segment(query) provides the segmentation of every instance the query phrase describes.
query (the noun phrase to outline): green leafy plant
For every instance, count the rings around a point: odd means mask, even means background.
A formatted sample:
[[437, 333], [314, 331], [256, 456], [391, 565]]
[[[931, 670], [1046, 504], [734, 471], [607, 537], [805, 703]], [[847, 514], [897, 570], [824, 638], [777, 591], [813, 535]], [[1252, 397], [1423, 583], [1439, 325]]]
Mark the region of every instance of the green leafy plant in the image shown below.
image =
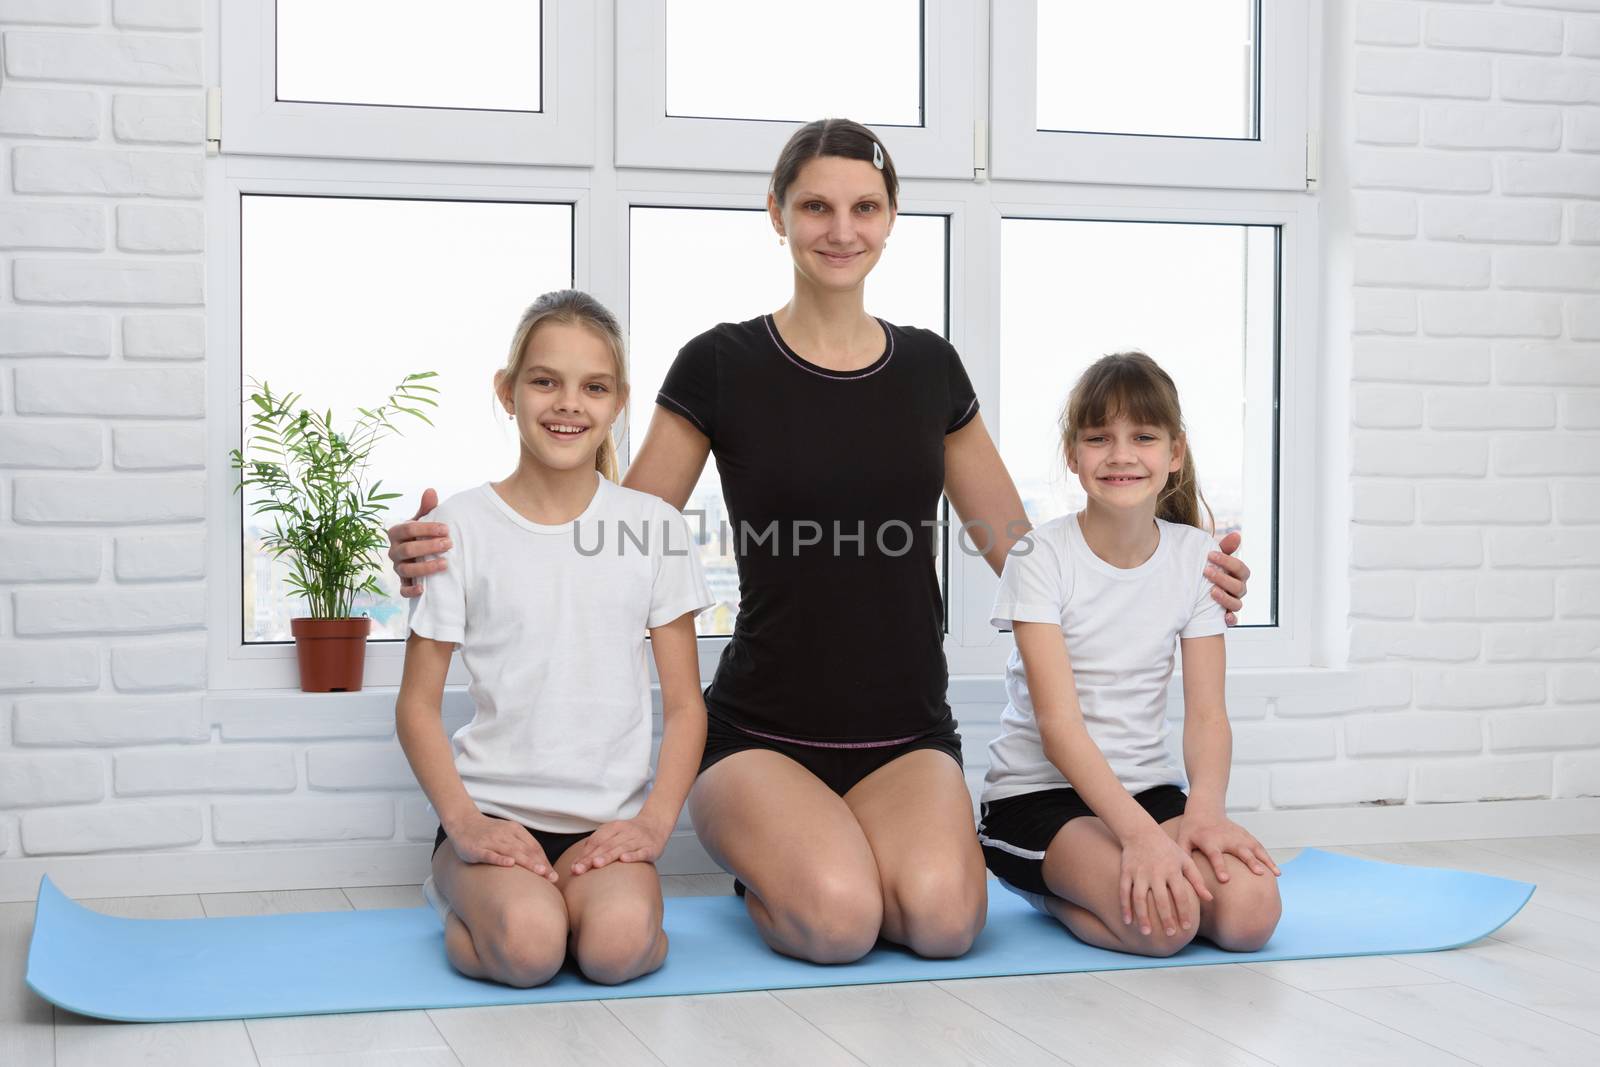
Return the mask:
[[288, 558], [290, 590], [307, 601], [312, 619], [350, 617], [354, 596], [363, 592], [383, 594], [375, 579], [383, 566], [378, 551], [388, 544], [382, 520], [384, 503], [402, 494], [380, 492], [381, 480], [367, 485], [369, 457], [375, 444], [390, 434], [401, 435], [392, 418], [404, 414], [432, 425], [421, 407], [437, 405], [434, 386], [419, 383], [437, 376], [434, 371], [408, 374], [381, 405], [373, 409], [359, 408], [360, 417], [345, 435], [334, 430], [332, 410], [321, 414], [302, 408], [300, 394], [275, 395], [267, 383], [252, 380], [246, 410], [254, 406], [243, 448], [230, 452], [231, 467], [241, 474], [235, 493], [250, 488], [262, 493], [250, 501], [255, 516], [272, 515], [273, 529], [261, 542], [274, 559]]

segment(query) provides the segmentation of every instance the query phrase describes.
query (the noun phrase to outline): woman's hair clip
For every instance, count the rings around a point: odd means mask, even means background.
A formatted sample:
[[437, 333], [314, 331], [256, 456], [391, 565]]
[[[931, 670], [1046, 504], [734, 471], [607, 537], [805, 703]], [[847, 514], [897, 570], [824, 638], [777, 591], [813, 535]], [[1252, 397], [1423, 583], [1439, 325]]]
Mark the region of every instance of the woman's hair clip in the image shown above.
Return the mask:
[[873, 164], [878, 170], [883, 170], [885, 165], [885, 160], [883, 150], [881, 144], [874, 140], [873, 145]]

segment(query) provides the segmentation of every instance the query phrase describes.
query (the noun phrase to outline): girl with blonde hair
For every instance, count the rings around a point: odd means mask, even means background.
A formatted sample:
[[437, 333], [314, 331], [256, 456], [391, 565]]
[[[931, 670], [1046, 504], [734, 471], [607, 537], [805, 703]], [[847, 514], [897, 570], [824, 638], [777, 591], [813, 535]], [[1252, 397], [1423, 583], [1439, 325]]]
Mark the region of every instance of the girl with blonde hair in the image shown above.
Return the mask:
[[[659, 498], [617, 485], [613, 424], [625, 407], [628, 387], [623, 339], [614, 316], [589, 295], [567, 289], [541, 296], [521, 318], [506, 365], [494, 378], [496, 400], [517, 429], [520, 459], [511, 476], [450, 497], [428, 519], [449, 524], [452, 568], [432, 578], [415, 605], [395, 719], [400, 743], [440, 822], [425, 893], [444, 921], [446, 957], [463, 974], [525, 987], [546, 982], [570, 954], [587, 978], [611, 985], [657, 969], [666, 955], [661, 889], [655, 868], [692, 785], [704, 742], [707, 717], [699, 690], [694, 616], [712, 603], [683, 517]], [[440, 726], [442, 692], [452, 652], [459, 648], [469, 675], [474, 718], [447, 740]], [[651, 788], [652, 698], [645, 648], [647, 631], [660, 680], [664, 722], [658, 772]]]

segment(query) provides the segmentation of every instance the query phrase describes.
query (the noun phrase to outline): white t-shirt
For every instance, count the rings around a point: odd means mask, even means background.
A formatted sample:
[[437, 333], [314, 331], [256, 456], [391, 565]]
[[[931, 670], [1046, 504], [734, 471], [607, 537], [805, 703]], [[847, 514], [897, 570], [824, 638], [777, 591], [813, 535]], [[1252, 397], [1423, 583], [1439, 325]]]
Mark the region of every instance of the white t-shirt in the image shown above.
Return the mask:
[[412, 631], [423, 637], [457, 643], [469, 674], [475, 716], [452, 737], [456, 770], [479, 809], [544, 831], [578, 833], [639, 813], [651, 778], [651, 695], [645, 645], [646, 631], [713, 604], [687, 524], [678, 512], [659, 498], [615, 485], [597, 474], [598, 489], [585, 511], [573, 522], [555, 525], [534, 524], [511, 508], [488, 483], [450, 497], [425, 519], [449, 523], [453, 546], [446, 571], [428, 576], [409, 622]]
[[[1152, 556], [1140, 566], [1123, 570], [1100, 559], [1085, 542], [1077, 514], [1048, 521], [1031, 532], [1032, 552], [1008, 556], [990, 622], [1005, 629], [1013, 622], [1055, 623], [1063, 629], [1085, 727], [1123, 786], [1132, 794], [1164, 784], [1186, 785], [1185, 776], [1167, 748], [1166, 698], [1179, 638], [1197, 638], [1225, 632], [1224, 612], [1210, 595], [1212, 585], [1203, 572], [1214, 543], [1203, 530], [1158, 519], [1159, 544]], [[1001, 733], [990, 745], [990, 765], [981, 799], [985, 802], [1070, 784], [1043, 751], [1020, 652], [1012, 649], [1006, 675], [1008, 704], [1001, 718]]]

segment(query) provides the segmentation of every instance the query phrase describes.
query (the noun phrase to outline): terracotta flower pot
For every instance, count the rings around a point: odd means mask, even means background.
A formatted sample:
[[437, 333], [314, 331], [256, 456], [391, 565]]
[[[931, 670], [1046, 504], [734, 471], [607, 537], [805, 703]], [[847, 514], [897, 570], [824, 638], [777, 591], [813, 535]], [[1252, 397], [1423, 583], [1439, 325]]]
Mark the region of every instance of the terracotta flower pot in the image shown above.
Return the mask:
[[321, 620], [305, 617], [291, 619], [291, 631], [295, 638], [302, 691], [312, 692], [358, 691], [362, 688], [366, 643], [371, 626], [370, 616]]

